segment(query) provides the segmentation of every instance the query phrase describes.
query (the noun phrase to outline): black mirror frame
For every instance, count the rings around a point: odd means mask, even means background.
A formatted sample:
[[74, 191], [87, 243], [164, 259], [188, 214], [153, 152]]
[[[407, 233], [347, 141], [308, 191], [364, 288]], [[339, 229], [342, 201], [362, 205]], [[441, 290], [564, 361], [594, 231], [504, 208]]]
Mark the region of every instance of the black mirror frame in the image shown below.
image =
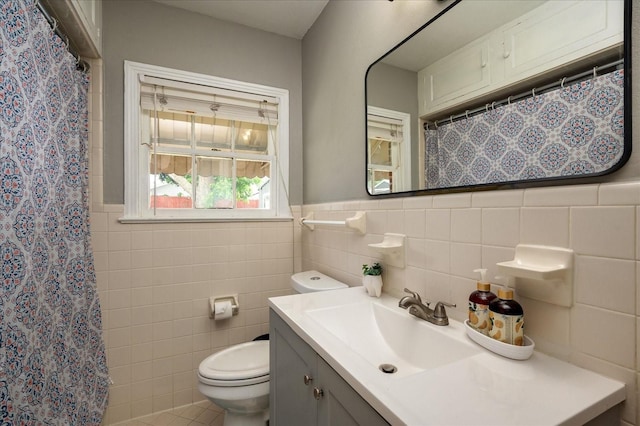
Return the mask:
[[615, 165], [604, 171], [595, 173], [579, 175], [572, 175], [515, 181], [431, 189], [421, 189], [380, 194], [370, 194], [368, 186], [368, 141], [367, 110], [368, 106], [367, 97], [367, 78], [372, 68], [407, 42], [414, 36], [461, 2], [463, 0], [455, 0], [449, 5], [370, 65], [366, 70], [364, 86], [365, 98], [365, 112], [364, 116], [365, 136], [365, 190], [370, 197], [390, 198], [451, 193], [528, 188], [533, 187], [586, 184], [602, 182], [602, 177], [616, 172], [626, 164], [632, 154], [632, 98], [631, 94], [632, 76], [631, 56], [632, 48], [632, 0], [624, 0], [624, 23], [623, 34], [624, 40], [622, 56], [624, 61], [624, 86], [623, 90], [624, 96], [624, 136], [623, 155]]

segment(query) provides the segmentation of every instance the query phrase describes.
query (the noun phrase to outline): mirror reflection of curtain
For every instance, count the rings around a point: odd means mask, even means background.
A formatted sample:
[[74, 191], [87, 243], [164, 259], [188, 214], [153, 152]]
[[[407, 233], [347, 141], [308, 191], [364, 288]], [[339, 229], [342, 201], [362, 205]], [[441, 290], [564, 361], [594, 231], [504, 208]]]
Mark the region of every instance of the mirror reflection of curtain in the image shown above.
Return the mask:
[[438, 154], [440, 151], [438, 145], [438, 129], [425, 129], [424, 133], [425, 137], [425, 171], [426, 169], [425, 177], [426, 181], [425, 184], [425, 188], [430, 189], [438, 188], [442, 187], [440, 180], [440, 162]]
[[425, 130], [425, 177], [427, 189], [505, 182], [563, 176], [594, 174], [610, 169], [621, 159], [624, 149], [624, 79], [623, 70], [618, 70], [519, 101], [493, 108], [488, 105], [485, 112], [440, 125], [435, 129]]

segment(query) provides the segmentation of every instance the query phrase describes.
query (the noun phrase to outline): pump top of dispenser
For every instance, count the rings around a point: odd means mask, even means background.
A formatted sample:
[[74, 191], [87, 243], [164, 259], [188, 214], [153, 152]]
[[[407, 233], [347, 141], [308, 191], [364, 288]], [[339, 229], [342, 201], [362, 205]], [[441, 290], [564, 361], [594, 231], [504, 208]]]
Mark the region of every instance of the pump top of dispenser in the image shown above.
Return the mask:
[[498, 288], [497, 295], [499, 299], [506, 300], [514, 300], [514, 292], [513, 288], [514, 286], [513, 277], [507, 276], [494, 276], [497, 283]]
[[487, 280], [486, 277], [487, 269], [480, 268], [482, 269], [476, 269], [472, 270], [480, 274], [480, 280], [477, 281], [477, 289], [480, 291], [490, 291], [490, 284]]
[[498, 298], [504, 300], [512, 300], [514, 294], [512, 289], [508, 288], [502, 288], [502, 287], [498, 289]]

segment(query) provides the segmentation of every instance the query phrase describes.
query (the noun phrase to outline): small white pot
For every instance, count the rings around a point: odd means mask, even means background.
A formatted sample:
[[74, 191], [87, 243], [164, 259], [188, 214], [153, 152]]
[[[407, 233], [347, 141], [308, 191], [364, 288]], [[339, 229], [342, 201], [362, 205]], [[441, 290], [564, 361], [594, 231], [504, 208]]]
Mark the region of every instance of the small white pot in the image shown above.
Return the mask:
[[383, 284], [381, 275], [363, 275], [363, 284], [369, 296], [376, 297], [380, 297]]

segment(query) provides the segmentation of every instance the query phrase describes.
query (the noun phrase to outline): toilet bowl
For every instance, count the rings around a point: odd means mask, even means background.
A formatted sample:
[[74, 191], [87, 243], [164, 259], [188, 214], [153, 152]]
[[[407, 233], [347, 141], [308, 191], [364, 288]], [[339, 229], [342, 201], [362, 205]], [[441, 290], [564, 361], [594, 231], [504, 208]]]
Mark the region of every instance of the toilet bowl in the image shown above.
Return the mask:
[[201, 393], [221, 408], [225, 409], [224, 426], [230, 426], [244, 425], [249, 426], [264, 426], [268, 417], [269, 395], [269, 341], [261, 340], [235, 345], [209, 356], [200, 363], [198, 370], [198, 388]]
[[[225, 411], [224, 426], [266, 426], [269, 416], [269, 340], [257, 340], [250, 342], [235, 345], [209, 356], [200, 363], [198, 370], [198, 388], [201, 393]], [[316, 271], [307, 271], [295, 274], [291, 278], [291, 285], [297, 293], [304, 293], [340, 289], [349, 286]]]

